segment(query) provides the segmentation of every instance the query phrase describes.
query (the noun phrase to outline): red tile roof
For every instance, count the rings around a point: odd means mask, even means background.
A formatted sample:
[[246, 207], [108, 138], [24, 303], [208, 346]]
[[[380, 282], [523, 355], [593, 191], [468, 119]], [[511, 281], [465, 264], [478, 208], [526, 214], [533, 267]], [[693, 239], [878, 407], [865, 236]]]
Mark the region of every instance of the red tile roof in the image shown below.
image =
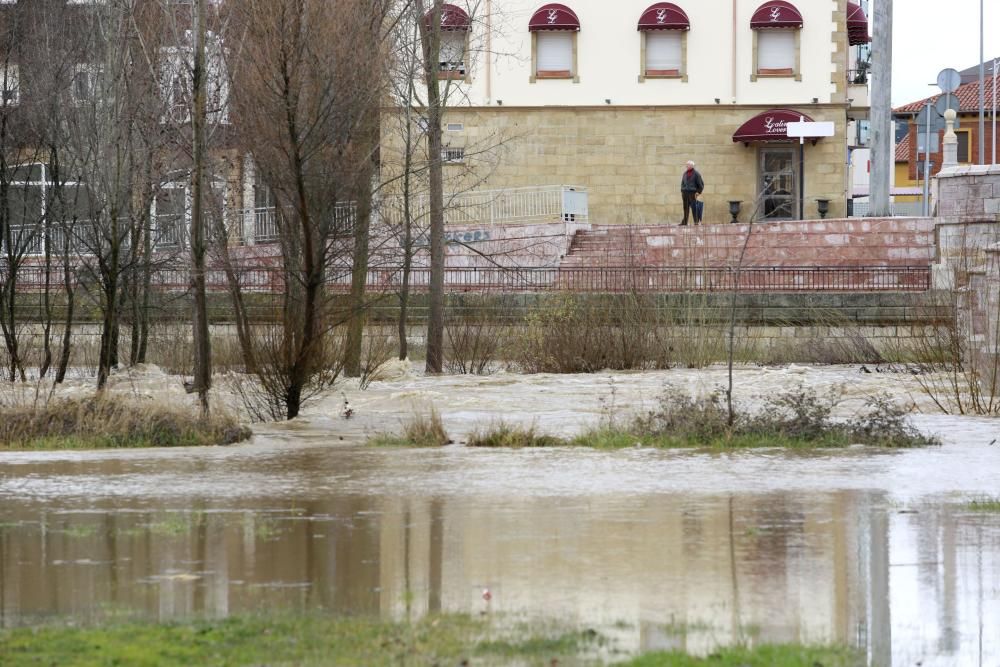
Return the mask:
[[895, 148], [895, 162], [909, 162], [910, 158], [910, 152], [911, 144], [910, 135], [906, 134], [897, 144]]
[[[953, 95], [957, 96], [960, 102], [960, 113], [979, 112], [979, 81], [972, 82], [961, 85]], [[909, 103], [894, 109], [894, 113], [901, 114], [919, 113], [928, 100], [935, 101], [944, 95], [940, 94], [920, 101]], [[985, 77], [985, 98], [987, 111], [992, 109], [993, 93], [993, 88], [998, 82], [998, 75]]]

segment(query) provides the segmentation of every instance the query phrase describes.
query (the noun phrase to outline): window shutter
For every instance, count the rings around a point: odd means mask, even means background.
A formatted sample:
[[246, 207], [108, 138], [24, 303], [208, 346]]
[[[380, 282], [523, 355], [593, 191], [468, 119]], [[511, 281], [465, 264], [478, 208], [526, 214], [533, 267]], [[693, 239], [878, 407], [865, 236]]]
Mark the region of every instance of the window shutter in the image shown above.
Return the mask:
[[561, 72], [572, 73], [572, 60], [573, 36], [572, 32], [554, 31], [538, 31], [537, 36], [537, 72]]
[[789, 29], [782, 29], [778, 30], [758, 30], [758, 72], [763, 73], [793, 73], [795, 66], [795, 45], [796, 35], [794, 31]]
[[646, 36], [646, 72], [672, 73], [679, 74], [681, 69], [682, 55], [682, 37], [679, 32], [671, 31], [647, 31]]

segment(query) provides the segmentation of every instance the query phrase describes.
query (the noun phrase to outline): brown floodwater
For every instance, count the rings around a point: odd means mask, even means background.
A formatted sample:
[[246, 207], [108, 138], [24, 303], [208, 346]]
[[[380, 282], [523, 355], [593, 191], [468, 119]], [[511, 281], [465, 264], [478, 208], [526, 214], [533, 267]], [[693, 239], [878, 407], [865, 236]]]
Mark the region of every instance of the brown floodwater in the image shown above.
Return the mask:
[[[862, 648], [876, 665], [1000, 665], [1000, 514], [969, 511], [968, 499], [1000, 494], [1000, 424], [991, 420], [918, 414], [916, 424], [943, 437], [943, 447], [888, 453], [859, 448], [810, 455], [770, 450], [737, 453], [555, 450], [481, 452], [456, 445], [434, 450], [373, 449], [359, 444], [360, 435], [394, 427], [414, 405], [437, 406], [451, 432], [460, 434], [500, 416], [533, 423], [543, 430], [572, 431], [608, 414], [608, 404], [633, 407], [665, 385], [712, 381], [711, 374], [662, 373], [472, 378], [404, 377], [326, 398], [294, 424], [260, 427], [252, 443], [229, 448], [0, 454], [0, 625], [8, 627], [67, 617], [89, 619], [125, 614], [161, 620], [279, 609], [405, 617], [438, 611], [549, 617], [597, 629], [626, 651], [678, 648], [701, 653], [735, 641], [844, 643]], [[793, 371], [809, 387], [848, 382], [859, 396], [864, 392], [847, 369]], [[788, 384], [788, 377], [748, 370], [740, 382], [763, 393]], [[903, 396], [908, 391], [900, 379], [876, 379]], [[346, 399], [356, 412], [349, 421], [340, 416]]]

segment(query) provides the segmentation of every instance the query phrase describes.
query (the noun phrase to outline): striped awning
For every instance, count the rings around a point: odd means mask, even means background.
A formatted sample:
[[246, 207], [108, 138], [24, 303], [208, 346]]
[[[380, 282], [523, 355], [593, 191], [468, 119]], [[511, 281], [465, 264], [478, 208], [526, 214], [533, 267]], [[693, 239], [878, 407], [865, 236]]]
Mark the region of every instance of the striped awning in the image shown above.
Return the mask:
[[859, 4], [849, 1], [847, 4], [847, 24], [849, 44], [853, 46], [871, 42], [868, 32], [868, 20], [863, 9]]

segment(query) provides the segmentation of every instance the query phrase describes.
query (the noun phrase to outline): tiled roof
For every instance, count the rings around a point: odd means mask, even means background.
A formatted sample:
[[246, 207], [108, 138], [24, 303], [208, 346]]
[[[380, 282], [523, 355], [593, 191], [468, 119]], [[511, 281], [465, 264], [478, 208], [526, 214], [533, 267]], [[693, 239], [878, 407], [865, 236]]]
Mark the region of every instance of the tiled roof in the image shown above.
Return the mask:
[[[960, 113], [979, 112], [979, 80], [961, 85], [953, 94], [960, 100]], [[920, 101], [909, 103], [894, 109], [894, 113], [900, 114], [919, 113], [928, 100], [935, 101], [944, 95], [940, 94]], [[1000, 77], [995, 75], [985, 77], [985, 98], [987, 110], [992, 109], [993, 89]]]
[[898, 142], [895, 148], [895, 162], [909, 162], [911, 143], [909, 132]]

